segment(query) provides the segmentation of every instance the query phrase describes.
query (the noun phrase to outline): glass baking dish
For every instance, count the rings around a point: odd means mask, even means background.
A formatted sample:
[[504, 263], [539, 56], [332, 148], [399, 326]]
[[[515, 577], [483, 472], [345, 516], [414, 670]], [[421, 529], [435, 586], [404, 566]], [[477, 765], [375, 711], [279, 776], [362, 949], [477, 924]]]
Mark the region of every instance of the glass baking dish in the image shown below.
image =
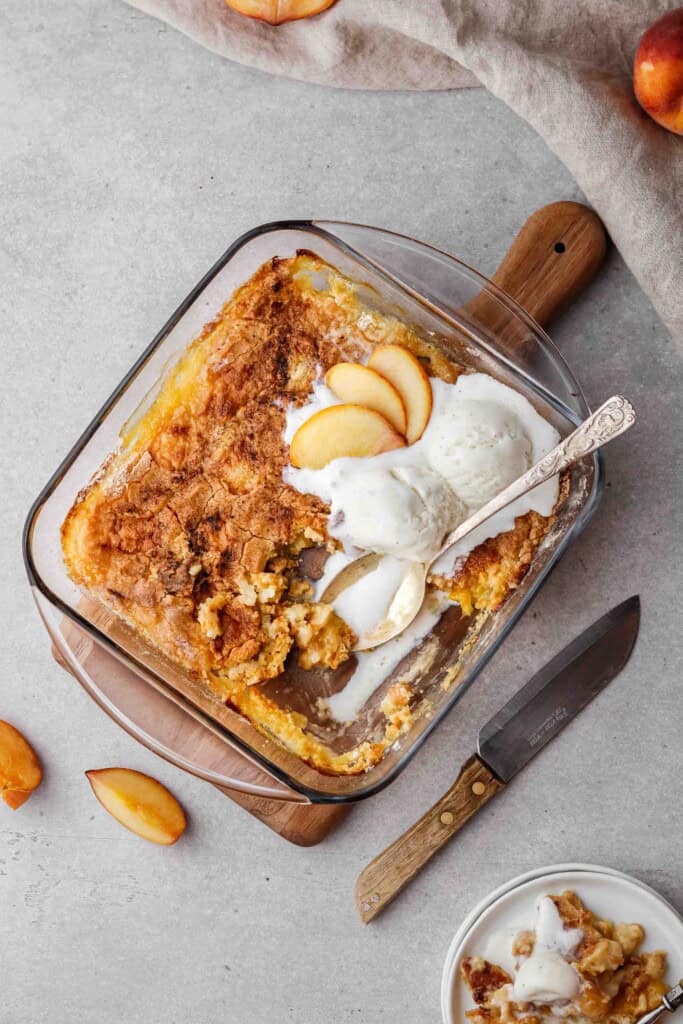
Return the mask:
[[[600, 458], [588, 455], [571, 469], [568, 495], [523, 580], [498, 611], [484, 619], [475, 644], [464, 644], [466, 629], [441, 623], [420, 647], [410, 679], [421, 709], [410, 729], [364, 775], [324, 775], [260, 732], [188, 673], [156, 651], [98, 603], [82, 594], [68, 577], [61, 557], [60, 526], [75, 498], [119, 442], [124, 428], [148, 409], [173, 363], [238, 286], [273, 256], [287, 257], [302, 249], [312, 251], [358, 283], [360, 297], [368, 307], [400, 316], [459, 363], [492, 374], [522, 392], [564, 437], [590, 412], [577, 381], [546, 334], [513, 299], [459, 259], [412, 239], [375, 228], [337, 222], [276, 222], [258, 227], [239, 238], [198, 283], [126, 375], [37, 498], [28, 515], [24, 533], [24, 562], [42, 616], [63, 657], [89, 692], [118, 723], [148, 747], [179, 766], [221, 786], [270, 797], [328, 803], [353, 801], [372, 795], [394, 779], [471, 684], [521, 616], [556, 562], [595, 511], [601, 490]], [[125, 686], [113, 694], [81, 666], [74, 645], [65, 644], [63, 622], [71, 623], [136, 675], [128, 701]], [[179, 710], [210, 730], [213, 743], [225, 744], [268, 773], [268, 786], [243, 773], [216, 768], [215, 750], [209, 762], [199, 747], [175, 742], [178, 726], [169, 724]], [[156, 692], [154, 713], [138, 714], [132, 691], [136, 687]]]

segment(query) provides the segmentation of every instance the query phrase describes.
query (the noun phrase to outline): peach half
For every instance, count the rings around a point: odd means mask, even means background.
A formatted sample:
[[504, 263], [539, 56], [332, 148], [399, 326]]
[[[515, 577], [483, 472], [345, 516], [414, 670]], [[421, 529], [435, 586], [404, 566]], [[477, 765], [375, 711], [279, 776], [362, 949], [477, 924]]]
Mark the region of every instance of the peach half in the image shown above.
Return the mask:
[[120, 768], [99, 769], [85, 772], [96, 797], [103, 807], [123, 826], [146, 840], [163, 845], [172, 845], [186, 829], [186, 819], [182, 807], [173, 795], [161, 784], [150, 776], [130, 769]]
[[407, 415], [407, 425], [405, 434], [408, 444], [412, 444], [422, 436], [431, 415], [432, 403], [432, 393], [429, 377], [417, 358], [407, 349], [397, 345], [388, 344], [378, 346], [372, 353], [367, 365], [387, 379], [401, 396]]
[[237, 12], [272, 25], [276, 25], [289, 21], [303, 19], [322, 12], [331, 6], [335, 0], [226, 0], [227, 5]]
[[22, 733], [6, 721], [0, 720], [0, 795], [6, 804], [15, 811], [27, 800], [42, 781], [42, 769], [37, 755]]
[[299, 468], [321, 469], [334, 459], [345, 457], [368, 457], [405, 446], [405, 441], [379, 412], [354, 404], [341, 404], [320, 410], [302, 424], [293, 437], [290, 448], [290, 459], [293, 465]]
[[389, 381], [374, 370], [361, 364], [342, 362], [333, 366], [326, 375], [326, 384], [334, 394], [344, 402], [356, 404], [372, 409], [379, 413], [401, 434], [405, 434], [407, 423], [406, 411], [400, 395]]

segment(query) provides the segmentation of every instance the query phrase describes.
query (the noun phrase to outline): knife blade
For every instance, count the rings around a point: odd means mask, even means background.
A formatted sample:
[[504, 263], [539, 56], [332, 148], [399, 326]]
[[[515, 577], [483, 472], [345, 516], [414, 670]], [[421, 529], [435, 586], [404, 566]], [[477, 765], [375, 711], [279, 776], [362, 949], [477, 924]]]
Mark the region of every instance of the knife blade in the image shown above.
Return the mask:
[[626, 665], [636, 641], [640, 617], [639, 596], [633, 596], [606, 613], [552, 659], [501, 708], [479, 732], [476, 755], [466, 762], [454, 784], [424, 816], [377, 857], [361, 872], [356, 885], [356, 905], [362, 920], [368, 923], [390, 902], [452, 836], [590, 703]]
[[477, 750], [479, 757], [501, 781], [507, 783], [596, 696], [600, 693], [621, 670], [629, 659], [637, 637], [640, 614], [639, 596], [633, 596], [606, 613], [552, 659], [501, 708], [479, 732]]

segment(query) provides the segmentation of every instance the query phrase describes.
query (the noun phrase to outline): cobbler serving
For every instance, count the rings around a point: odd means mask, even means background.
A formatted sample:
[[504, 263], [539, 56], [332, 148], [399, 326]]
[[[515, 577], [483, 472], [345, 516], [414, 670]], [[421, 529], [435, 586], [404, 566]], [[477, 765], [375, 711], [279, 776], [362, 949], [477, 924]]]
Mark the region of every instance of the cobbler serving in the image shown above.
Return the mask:
[[584, 905], [575, 892], [567, 891], [559, 895], [546, 895], [537, 902], [535, 927], [529, 929], [511, 930], [493, 936], [484, 956], [466, 957], [461, 964], [461, 973], [477, 1006], [465, 1014], [473, 1024], [553, 1024], [561, 1020], [574, 1024], [635, 1024], [639, 1017], [658, 1006], [667, 988], [665, 983], [666, 955], [663, 951], [644, 952], [641, 947], [646, 935], [642, 925], [637, 923], [614, 923], [600, 918]]
[[339, 754], [309, 730], [305, 714], [274, 701], [267, 688], [294, 660], [302, 671], [335, 670], [345, 664], [356, 665], [344, 690], [321, 702], [325, 714], [341, 722], [352, 721], [369, 695], [414, 645], [422, 641], [450, 604], [472, 619], [496, 609], [523, 576], [553, 520], [562, 489], [556, 480], [507, 511], [432, 572], [428, 601], [412, 633], [373, 662], [374, 652], [353, 654], [360, 608], [381, 612], [381, 592], [331, 606], [317, 599], [323, 590], [305, 564], [312, 551], [324, 562], [323, 578], [365, 549], [387, 552], [384, 585], [393, 559], [422, 558], [439, 547], [445, 533], [553, 446], [559, 436], [522, 395], [483, 373], [472, 373], [448, 359], [437, 345], [395, 316], [369, 310], [359, 297], [356, 285], [313, 253], [302, 251], [293, 257], [271, 259], [240, 287], [172, 369], [153, 404], [121, 439], [121, 444], [78, 497], [62, 525], [63, 554], [71, 579], [258, 727], [320, 770], [352, 774], [369, 768], [412, 722], [411, 685], [399, 678], [382, 700], [383, 725], [375, 737]]

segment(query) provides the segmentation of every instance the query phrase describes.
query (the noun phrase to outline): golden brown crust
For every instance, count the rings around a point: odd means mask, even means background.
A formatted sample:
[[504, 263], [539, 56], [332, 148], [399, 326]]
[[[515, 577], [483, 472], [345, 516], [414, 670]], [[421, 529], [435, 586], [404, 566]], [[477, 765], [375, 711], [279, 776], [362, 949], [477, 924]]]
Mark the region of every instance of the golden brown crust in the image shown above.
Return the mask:
[[[208, 676], [222, 676], [248, 660], [262, 659], [250, 674], [250, 681], [271, 678], [280, 671], [287, 653], [302, 632], [292, 618], [276, 620], [282, 597], [293, 577], [292, 572], [266, 573], [270, 562], [283, 552], [324, 540], [326, 533], [326, 508], [317, 498], [300, 494], [281, 481], [288, 454], [282, 437], [286, 402], [307, 396], [319, 365], [330, 365], [338, 359], [339, 347], [319, 335], [308, 305], [291, 283], [286, 264], [267, 264], [191, 348], [166, 385], [159, 400], [128, 439], [124, 455], [72, 508], [63, 527], [64, 552], [70, 574], [149, 636], [165, 652], [189, 668]], [[328, 664], [337, 662], [342, 648], [347, 653], [353, 636], [333, 614], [326, 617], [327, 644], [331, 649], [332, 627], [336, 626], [340, 641]], [[264, 599], [260, 586], [265, 576], [275, 591], [274, 599]]]
[[514, 529], [487, 540], [474, 549], [452, 577], [434, 576], [432, 581], [438, 588], [444, 590], [451, 599], [458, 602], [467, 616], [475, 610], [497, 610], [503, 602], [509, 591], [519, 585], [530, 565], [536, 548], [547, 532], [552, 520], [532, 511], [517, 519]]
[[461, 966], [461, 973], [472, 993], [474, 1001], [479, 1005], [483, 1005], [487, 1003], [492, 995], [505, 984], [510, 984], [512, 980], [510, 976], [505, 970], [481, 957], [468, 957], [463, 960]]
[[[412, 721], [408, 701], [386, 708], [386, 736], [339, 758], [305, 731], [306, 723], [252, 690], [278, 675], [295, 647], [302, 667], [337, 666], [347, 657], [355, 638], [347, 625], [326, 606], [311, 604], [296, 574], [298, 552], [309, 546], [327, 543], [327, 508], [316, 496], [300, 494], [282, 480], [289, 453], [283, 438], [287, 405], [305, 401], [316, 378], [337, 362], [364, 357], [376, 343], [404, 344], [418, 355], [432, 374], [452, 381], [463, 371], [397, 319], [363, 311], [349, 282], [332, 272], [329, 290], [317, 291], [312, 274], [330, 271], [316, 256], [303, 253], [292, 259], [269, 261], [243, 286], [182, 356], [151, 408], [122, 439], [122, 447], [75, 503], [62, 526], [63, 555], [70, 575], [176, 662], [207, 680], [217, 693], [301, 756], [325, 770], [355, 772], [368, 768]], [[524, 573], [550, 521], [532, 512], [518, 520], [514, 530], [479, 545], [452, 579], [436, 581], [470, 614], [473, 609], [495, 609]]]

